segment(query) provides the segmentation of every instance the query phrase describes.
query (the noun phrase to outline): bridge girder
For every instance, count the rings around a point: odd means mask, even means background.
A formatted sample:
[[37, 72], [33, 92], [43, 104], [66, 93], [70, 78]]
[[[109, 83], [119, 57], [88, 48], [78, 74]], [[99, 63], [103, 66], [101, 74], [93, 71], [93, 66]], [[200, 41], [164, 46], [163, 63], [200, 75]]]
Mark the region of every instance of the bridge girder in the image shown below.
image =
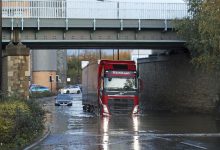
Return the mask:
[[[64, 40], [59, 41], [55, 40], [23, 40], [22, 43], [32, 49], [170, 49], [181, 50], [186, 49], [184, 45], [185, 41], [173, 40], [123, 40], [75, 40], [68, 40], [62, 41]], [[4, 41], [2, 42], [6, 45], [9, 41]]]
[[[99, 19], [97, 20], [91, 19], [41, 19], [25, 18], [27, 19], [4, 19], [3, 24], [3, 46], [7, 45], [10, 41], [14, 41], [15, 37], [17, 37], [15, 42], [21, 42], [26, 45], [32, 49], [69, 49], [74, 48], [78, 49], [80, 48], [87, 49], [85, 48], [112, 49], [110, 48], [130, 49], [184, 49], [184, 41], [179, 38], [176, 33], [173, 29], [171, 20], [136, 20], [132, 19], [128, 20], [108, 19]], [[9, 23], [11, 20], [11, 24]]]

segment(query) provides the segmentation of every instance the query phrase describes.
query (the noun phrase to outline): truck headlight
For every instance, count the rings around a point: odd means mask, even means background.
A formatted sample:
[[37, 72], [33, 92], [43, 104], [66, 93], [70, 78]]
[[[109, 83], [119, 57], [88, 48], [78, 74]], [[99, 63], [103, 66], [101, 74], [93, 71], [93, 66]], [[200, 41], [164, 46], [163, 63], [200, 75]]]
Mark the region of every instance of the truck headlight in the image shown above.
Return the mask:
[[104, 113], [109, 113], [107, 106], [103, 104], [103, 109]]
[[139, 112], [139, 105], [136, 105], [133, 110], [133, 114], [135, 114]]

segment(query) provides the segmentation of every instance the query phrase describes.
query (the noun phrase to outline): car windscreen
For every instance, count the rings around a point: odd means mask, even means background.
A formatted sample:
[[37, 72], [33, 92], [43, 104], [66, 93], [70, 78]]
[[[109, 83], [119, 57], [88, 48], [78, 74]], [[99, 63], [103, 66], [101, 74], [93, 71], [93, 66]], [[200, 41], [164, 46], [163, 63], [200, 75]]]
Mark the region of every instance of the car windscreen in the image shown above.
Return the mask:
[[47, 90], [49, 88], [45, 87], [40, 87], [38, 88]]
[[136, 78], [127, 78], [123, 77], [123, 78], [116, 77], [112, 78], [106, 77], [104, 79], [104, 87], [106, 90], [113, 91], [115, 90], [120, 91], [133, 91], [137, 90], [137, 87]]
[[72, 100], [72, 98], [70, 96], [66, 95], [59, 95], [55, 98], [58, 100]]

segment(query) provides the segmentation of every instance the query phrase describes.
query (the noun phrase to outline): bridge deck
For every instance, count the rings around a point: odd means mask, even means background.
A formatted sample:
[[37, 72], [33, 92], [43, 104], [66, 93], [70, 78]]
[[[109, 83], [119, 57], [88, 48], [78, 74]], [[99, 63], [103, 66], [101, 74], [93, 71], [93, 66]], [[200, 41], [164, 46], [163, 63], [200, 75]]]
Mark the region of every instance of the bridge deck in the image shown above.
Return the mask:
[[107, 2], [79, 0], [72, 1], [60, 0], [17, 0], [13, 1], [9, 0], [3, 0], [2, 5], [3, 22], [2, 23], [2, 31], [3, 47], [10, 42], [8, 41], [21, 42], [32, 48], [47, 48], [51, 49], [62, 48], [162, 48], [160, 47], [169, 48], [183, 48], [183, 41], [178, 37], [173, 29], [173, 20], [176, 18], [182, 18], [188, 15], [186, 3], [163, 3], [119, 2]]

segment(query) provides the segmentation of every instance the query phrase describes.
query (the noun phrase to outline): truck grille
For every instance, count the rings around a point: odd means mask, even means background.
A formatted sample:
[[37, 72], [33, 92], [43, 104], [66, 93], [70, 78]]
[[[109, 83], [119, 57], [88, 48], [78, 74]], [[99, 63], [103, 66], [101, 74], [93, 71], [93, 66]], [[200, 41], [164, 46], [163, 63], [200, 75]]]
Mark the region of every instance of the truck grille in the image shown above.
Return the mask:
[[109, 99], [108, 101], [108, 105], [110, 113], [113, 114], [131, 114], [132, 112], [132, 111], [134, 104], [133, 99]]

